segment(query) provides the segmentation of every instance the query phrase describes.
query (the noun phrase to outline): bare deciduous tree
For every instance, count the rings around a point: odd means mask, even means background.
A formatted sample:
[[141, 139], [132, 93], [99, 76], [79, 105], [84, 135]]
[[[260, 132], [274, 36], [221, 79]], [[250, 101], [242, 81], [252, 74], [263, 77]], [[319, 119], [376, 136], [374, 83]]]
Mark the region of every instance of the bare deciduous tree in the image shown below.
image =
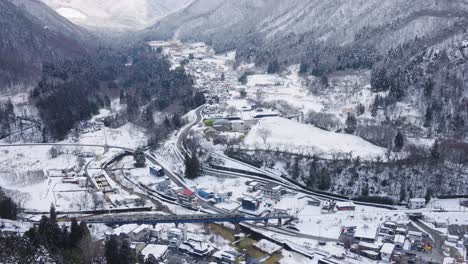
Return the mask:
[[236, 115], [238, 111], [236, 107], [232, 106], [229, 106], [226, 110], [227, 114], [230, 116], [234, 116]]
[[270, 129], [263, 127], [264, 128], [259, 128], [257, 132], [259, 136], [262, 140], [265, 146], [267, 143], [267, 141], [270, 137], [272, 133]]

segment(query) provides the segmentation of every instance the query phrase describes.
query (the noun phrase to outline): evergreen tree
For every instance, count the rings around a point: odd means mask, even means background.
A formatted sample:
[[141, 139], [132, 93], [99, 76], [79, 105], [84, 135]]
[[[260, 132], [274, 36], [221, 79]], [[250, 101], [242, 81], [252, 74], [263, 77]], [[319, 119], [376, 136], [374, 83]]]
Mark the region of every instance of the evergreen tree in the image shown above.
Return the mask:
[[431, 127], [432, 122], [433, 118], [433, 114], [432, 107], [428, 107], [426, 111], [425, 118], [425, 120], [423, 126], [427, 128]]
[[172, 117], [172, 123], [174, 126], [174, 127], [178, 129], [179, 128], [182, 126], [182, 122], [180, 116], [181, 115], [175, 114]]
[[124, 239], [121, 243], [119, 254], [119, 264], [135, 264], [136, 262], [136, 257], [134, 252], [131, 248], [129, 243], [128, 240]]
[[434, 88], [434, 84], [431, 78], [430, 78], [425, 82], [424, 87], [424, 95], [426, 98], [430, 98], [432, 96], [433, 88]]
[[119, 103], [122, 104], [126, 104], [126, 94], [124, 90], [120, 90], [119, 99]]
[[0, 218], [14, 220], [17, 218], [18, 208], [14, 201], [9, 197], [6, 196], [0, 186]]
[[439, 141], [437, 138], [434, 143], [432, 147], [431, 148], [431, 157], [436, 160], [440, 159]]
[[185, 157], [185, 173], [186, 177], [190, 179], [194, 179], [199, 176], [201, 172], [201, 167], [198, 158], [194, 152], [193, 154], [190, 158], [190, 156], [186, 154]]
[[357, 127], [357, 120], [355, 116], [353, 114], [349, 113], [348, 112], [348, 116], [346, 121], [346, 125], [345, 132], [349, 134], [353, 134], [356, 131]]
[[56, 220], [57, 216], [55, 207], [52, 203], [50, 209], [50, 215], [49, 215], [51, 222], [55, 222], [56, 224]]
[[365, 106], [361, 103], [359, 103], [357, 107], [357, 115], [359, 116], [364, 114], [365, 112]]
[[323, 74], [320, 79], [322, 85], [327, 88], [329, 87], [329, 80], [327, 75]]
[[147, 258], [145, 262], [145, 264], [157, 264], [159, 263], [156, 258], [155, 258], [153, 254], [150, 254]]
[[320, 172], [320, 178], [319, 184], [318, 186], [319, 190], [327, 190], [330, 188], [331, 184], [330, 174], [329, 173], [327, 169], [323, 168], [322, 169]]
[[299, 72], [301, 74], [306, 74], [308, 72], [309, 68], [310, 67], [308, 63], [304, 62], [301, 62]]
[[120, 242], [117, 236], [116, 235], [112, 235], [108, 241], [106, 241], [105, 246], [105, 256], [107, 263], [108, 264], [120, 264], [120, 256], [119, 252]]
[[268, 72], [270, 74], [274, 74], [279, 72], [280, 70], [280, 66], [277, 60], [275, 60], [271, 61], [268, 65], [267, 73]]
[[394, 147], [395, 151], [399, 152], [400, 151], [401, 151], [404, 145], [404, 138], [401, 132], [399, 130], [396, 136], [395, 135], [394, 143]]
[[141, 168], [146, 166], [146, 158], [143, 149], [139, 148], [137, 148], [137, 149], [134, 153], [134, 162], [135, 160], [134, 166], [138, 168]]
[[426, 191], [425, 200], [426, 200], [426, 204], [428, 204], [431, 199], [432, 195], [432, 192], [430, 188], [429, 187]]
[[198, 107], [206, 103], [206, 99], [205, 96], [203, 92], [196, 92], [193, 98], [194, 104], [195, 104], [194, 107]]
[[170, 128], [171, 127], [171, 123], [168, 117], [166, 116], [163, 122], [165, 128]]
[[248, 81], [248, 74], [246, 73], [244, 73], [238, 80], [241, 84], [246, 85]]
[[127, 97], [127, 114], [128, 120], [137, 120], [139, 116], [140, 113], [138, 103], [135, 97], [130, 95], [128, 96]]
[[404, 185], [402, 184], [400, 188], [400, 202], [404, 201], [406, 198], [406, 189]]
[[70, 232], [70, 243], [72, 246], [76, 246], [79, 241], [81, 240], [82, 236], [81, 230], [76, 219], [77, 218], [73, 218], [71, 223]]
[[291, 177], [295, 180], [297, 180], [299, 177], [301, 172], [300, 171], [299, 162], [299, 158], [297, 157], [295, 157], [294, 162], [291, 173]]

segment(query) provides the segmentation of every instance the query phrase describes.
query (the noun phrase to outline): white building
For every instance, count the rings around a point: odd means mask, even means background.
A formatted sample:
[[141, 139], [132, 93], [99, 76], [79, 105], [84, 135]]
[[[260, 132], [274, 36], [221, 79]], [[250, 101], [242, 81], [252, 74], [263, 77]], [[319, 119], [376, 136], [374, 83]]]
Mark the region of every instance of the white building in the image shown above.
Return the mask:
[[405, 245], [406, 237], [402, 235], [396, 235], [394, 239], [394, 243], [397, 248], [403, 248], [404, 243]]
[[149, 255], [153, 255], [156, 259], [158, 261], [163, 261], [167, 255], [168, 247], [167, 245], [152, 244], [148, 244], [141, 252], [141, 253], [144, 257], [145, 261], [149, 256]]
[[426, 204], [426, 200], [423, 198], [413, 198], [409, 200], [409, 208], [412, 209], [417, 209], [424, 208]]
[[390, 243], [384, 243], [380, 251], [382, 262], [387, 263], [391, 263], [391, 261], [395, 247], [395, 245]]
[[186, 238], [185, 231], [181, 229], [177, 228], [170, 228], [168, 231], [168, 236], [169, 248], [171, 248], [173, 250], [178, 250], [179, 247], [185, 239]]
[[377, 227], [372, 227], [365, 225], [363, 226], [357, 227], [354, 235], [354, 239], [358, 241], [362, 241], [367, 242], [374, 243], [377, 239], [379, 231], [379, 228]]
[[414, 243], [415, 242], [422, 242], [423, 233], [422, 232], [414, 231], [408, 231], [408, 237], [410, 241]]

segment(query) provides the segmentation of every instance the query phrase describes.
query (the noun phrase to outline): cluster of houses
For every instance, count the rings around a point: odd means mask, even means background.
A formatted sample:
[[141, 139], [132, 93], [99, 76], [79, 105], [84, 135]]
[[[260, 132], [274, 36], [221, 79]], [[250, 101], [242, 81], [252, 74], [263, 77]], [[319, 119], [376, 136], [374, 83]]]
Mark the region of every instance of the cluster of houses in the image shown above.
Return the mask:
[[238, 210], [246, 213], [255, 215], [259, 215], [276, 203], [281, 200], [282, 195], [286, 194], [286, 190], [281, 186], [274, 183], [264, 183], [255, 181], [247, 182], [248, 189], [247, 187], [248, 194], [247, 192], [241, 201], [241, 208]]
[[197, 260], [204, 260], [197, 263], [230, 264], [239, 263], [242, 258], [243, 254], [231, 250], [219, 249], [203, 235], [196, 234], [188, 231], [186, 227], [180, 228], [165, 224], [149, 225], [126, 224], [113, 229], [105, 233], [106, 240], [110, 239], [111, 236], [116, 235], [123, 239], [127, 240], [137, 255], [146, 260], [151, 254], [159, 263], [165, 263], [168, 258], [174, 259], [175, 258], [186, 259], [190, 257]]
[[[410, 260], [414, 260], [418, 252], [432, 253], [433, 248], [432, 241], [427, 233], [422, 232], [417, 229], [409, 229], [406, 224], [401, 224], [391, 221], [387, 221], [379, 226], [371, 226], [367, 225], [344, 227], [342, 230], [342, 235], [343, 241], [350, 243], [350, 251], [357, 254], [373, 260], [379, 260], [383, 263], [401, 263], [403, 255]], [[447, 235], [447, 242], [456, 243], [458, 247], [468, 246], [468, 234], [462, 240], [457, 236], [453, 236]], [[324, 261], [321, 263], [334, 263]]]
[[205, 121], [209, 120], [209, 122], [205, 122], [205, 124], [212, 124], [212, 128], [217, 131], [224, 132], [234, 132], [243, 133], [247, 132], [254, 126], [258, 123], [260, 119], [279, 116], [279, 113], [271, 110], [260, 108], [252, 109], [249, 107], [245, 106], [240, 109], [232, 109], [231, 112], [224, 110], [227, 108], [221, 108], [224, 113], [213, 113], [208, 110], [205, 114]]

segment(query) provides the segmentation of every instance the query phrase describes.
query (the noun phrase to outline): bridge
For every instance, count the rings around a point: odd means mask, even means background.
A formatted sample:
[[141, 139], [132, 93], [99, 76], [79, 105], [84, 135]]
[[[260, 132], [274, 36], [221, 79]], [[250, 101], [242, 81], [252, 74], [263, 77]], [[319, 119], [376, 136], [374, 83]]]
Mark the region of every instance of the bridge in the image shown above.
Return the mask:
[[238, 223], [248, 221], [263, 221], [267, 225], [269, 220], [278, 220], [278, 224], [281, 225], [283, 220], [290, 220], [292, 217], [286, 214], [272, 214], [261, 216], [252, 216], [241, 214], [203, 214], [181, 215], [166, 215], [144, 214], [134, 215], [108, 215], [93, 217], [84, 217], [79, 219], [88, 223], [100, 223], [113, 225], [134, 224], [148, 224], [152, 225], [166, 223], [173, 223], [177, 225], [185, 223], [214, 223], [223, 222]]

